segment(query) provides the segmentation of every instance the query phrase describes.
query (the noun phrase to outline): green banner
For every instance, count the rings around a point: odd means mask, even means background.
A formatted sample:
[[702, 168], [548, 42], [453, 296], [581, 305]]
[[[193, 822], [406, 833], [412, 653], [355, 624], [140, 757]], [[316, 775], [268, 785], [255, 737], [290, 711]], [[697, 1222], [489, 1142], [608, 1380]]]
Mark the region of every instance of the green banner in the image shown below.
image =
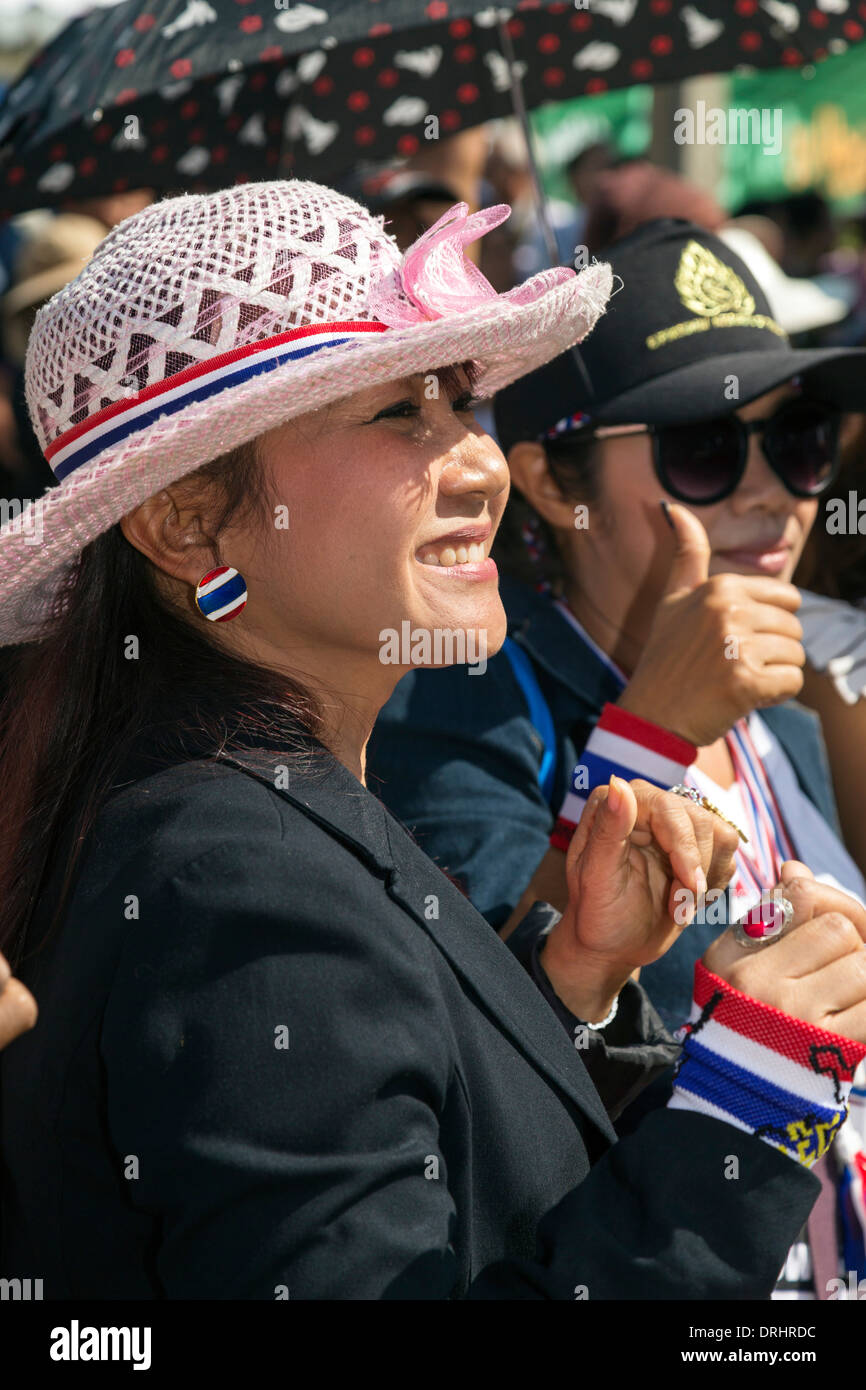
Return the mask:
[[725, 205], [733, 208], [747, 198], [780, 196], [812, 187], [822, 192], [841, 211], [857, 210], [866, 196], [866, 48], [857, 44], [847, 52], [827, 59], [818, 65], [800, 70], [777, 70], [731, 77], [729, 101], [730, 107], [781, 109], [782, 146], [779, 154], [766, 154], [755, 144], [728, 145], [725, 150], [725, 184], [720, 191]]
[[[722, 181], [715, 195], [730, 210], [752, 197], [778, 197], [808, 188], [818, 188], [840, 212], [857, 211], [866, 203], [866, 45], [856, 45], [846, 52], [804, 69], [782, 69], [732, 75], [728, 81], [728, 109], [781, 111], [782, 138], [779, 153], [765, 152], [762, 143], [726, 143], [721, 149]], [[562, 167], [584, 146], [605, 138], [626, 156], [644, 153], [650, 144], [653, 90], [649, 85], [546, 105], [530, 115], [545, 189], [552, 197], [572, 197]]]

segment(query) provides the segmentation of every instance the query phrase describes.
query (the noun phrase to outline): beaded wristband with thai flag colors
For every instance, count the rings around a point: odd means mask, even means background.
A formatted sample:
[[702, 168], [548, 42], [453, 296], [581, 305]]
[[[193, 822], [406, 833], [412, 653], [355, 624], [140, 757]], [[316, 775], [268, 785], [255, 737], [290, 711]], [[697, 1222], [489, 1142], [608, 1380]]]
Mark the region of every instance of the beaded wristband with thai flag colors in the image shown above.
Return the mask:
[[694, 998], [690, 1020], [675, 1036], [683, 1042], [683, 1053], [675, 1078], [670, 1108], [694, 1110], [715, 1117], [752, 1134], [808, 1167], [824, 1155], [846, 1117], [848, 1097], [856, 1067], [866, 1054], [865, 1046], [789, 1016], [738, 991], [698, 962], [695, 968]]
[[590, 735], [580, 760], [572, 772], [571, 783], [559, 812], [550, 841], [554, 848], [566, 851], [590, 793], [595, 787], [608, 784], [610, 776], [614, 774], [628, 781], [638, 778], [651, 782], [665, 790], [680, 782], [697, 755], [696, 745], [611, 703], [605, 703], [600, 719]]

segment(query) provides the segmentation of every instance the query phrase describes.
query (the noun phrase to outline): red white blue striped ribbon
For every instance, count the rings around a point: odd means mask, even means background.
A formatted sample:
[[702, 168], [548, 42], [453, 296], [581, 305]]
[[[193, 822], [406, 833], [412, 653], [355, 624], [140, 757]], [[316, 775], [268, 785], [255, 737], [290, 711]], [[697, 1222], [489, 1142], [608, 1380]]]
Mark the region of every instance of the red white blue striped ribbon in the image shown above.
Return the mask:
[[737, 722], [726, 738], [734, 766], [736, 778], [742, 788], [749, 824], [746, 830], [750, 840], [750, 852], [743, 855], [763, 878], [761, 889], [776, 884], [782, 862], [794, 857], [794, 851], [775, 797], [748, 727], [748, 722], [744, 719]]
[[[748, 721], [744, 719], [738, 722], [725, 738], [734, 768], [736, 781], [742, 795], [745, 823], [742, 827], [749, 840], [748, 848], [741, 844], [737, 849], [735, 877], [731, 886], [737, 897], [756, 901], [761, 893], [778, 882], [781, 864], [795, 855], [776, 800], [748, 727]], [[689, 771], [684, 780], [687, 785], [700, 786]]]
[[108, 448], [116, 448], [133, 435], [146, 429], [160, 417], [178, 412], [287, 363], [366, 334], [387, 331], [388, 325], [373, 320], [326, 323], [306, 325], [235, 349], [194, 365], [142, 389], [127, 399], [113, 403], [61, 435], [46, 448], [45, 453], [56, 477], [61, 480]]

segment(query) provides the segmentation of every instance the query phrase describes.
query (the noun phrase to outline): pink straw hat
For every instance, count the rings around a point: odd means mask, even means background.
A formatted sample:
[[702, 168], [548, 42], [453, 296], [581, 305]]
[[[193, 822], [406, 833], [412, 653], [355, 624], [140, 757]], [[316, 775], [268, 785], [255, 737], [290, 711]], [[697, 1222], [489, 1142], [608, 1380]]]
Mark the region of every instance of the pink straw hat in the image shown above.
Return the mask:
[[458, 203], [402, 255], [382, 221], [351, 199], [313, 182], [295, 180], [242, 184], [218, 193], [159, 201], [120, 223], [104, 239], [85, 268], [38, 312], [29, 340], [25, 370], [26, 399], [38, 440], [59, 482], [0, 528], [0, 646], [38, 640], [53, 614], [62, 610], [62, 593], [84, 547], [150, 496], [212, 459], [293, 417], [381, 382], [470, 360], [478, 366], [477, 394], [488, 395], [582, 341], [606, 306], [613, 278], [607, 264], [593, 264], [578, 274], [565, 267], [546, 270], [505, 294], [498, 294], [462, 250], [511, 212], [504, 204], [469, 216], [465, 203]]

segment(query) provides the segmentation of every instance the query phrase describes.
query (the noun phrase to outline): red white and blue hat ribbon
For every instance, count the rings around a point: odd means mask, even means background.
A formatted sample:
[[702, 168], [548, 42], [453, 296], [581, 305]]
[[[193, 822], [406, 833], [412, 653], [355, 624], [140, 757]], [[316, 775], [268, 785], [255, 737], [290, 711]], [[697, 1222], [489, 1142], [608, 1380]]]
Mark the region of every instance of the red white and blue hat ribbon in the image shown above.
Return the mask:
[[375, 320], [305, 325], [282, 334], [240, 347], [184, 369], [136, 392], [126, 400], [115, 402], [60, 435], [44, 451], [56, 477], [61, 481], [109, 448], [118, 448], [134, 435], [145, 430], [162, 416], [173, 414], [283, 365], [367, 334], [387, 331], [388, 325]]

